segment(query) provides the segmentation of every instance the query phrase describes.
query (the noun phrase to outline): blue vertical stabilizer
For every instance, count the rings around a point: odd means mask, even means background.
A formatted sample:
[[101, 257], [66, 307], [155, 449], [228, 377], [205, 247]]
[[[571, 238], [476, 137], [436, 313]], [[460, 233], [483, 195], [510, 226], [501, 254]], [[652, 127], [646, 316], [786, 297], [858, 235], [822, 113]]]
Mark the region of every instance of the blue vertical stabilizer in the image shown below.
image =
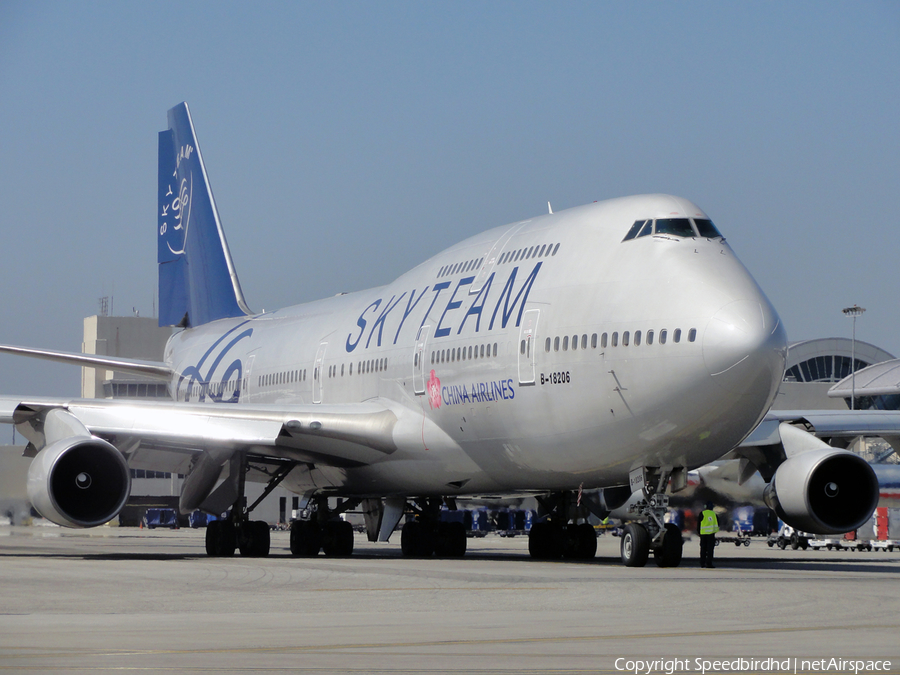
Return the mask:
[[211, 191], [187, 104], [182, 103], [168, 111], [169, 130], [159, 133], [158, 220], [159, 326], [197, 326], [222, 318], [242, 316], [250, 313], [244, 300]]

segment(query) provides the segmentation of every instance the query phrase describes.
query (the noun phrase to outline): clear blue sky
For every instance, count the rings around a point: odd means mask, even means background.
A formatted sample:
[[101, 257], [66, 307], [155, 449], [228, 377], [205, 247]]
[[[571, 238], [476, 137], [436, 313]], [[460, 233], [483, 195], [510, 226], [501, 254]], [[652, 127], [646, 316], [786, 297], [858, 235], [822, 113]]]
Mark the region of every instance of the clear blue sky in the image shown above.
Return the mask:
[[[0, 231], [2, 238], [0, 342], [80, 351], [83, 317], [97, 312], [99, 296], [113, 295], [116, 313], [151, 315], [156, 283], [156, 142], [170, 106], [188, 101], [245, 294], [252, 309], [269, 309], [383, 283], [446, 246], [481, 230], [544, 212], [631, 193], [666, 192], [690, 198], [708, 212], [775, 304], [793, 340], [851, 334], [840, 308], [857, 303], [869, 309], [858, 325], [858, 336], [900, 356], [897, 216], [900, 176], [900, 5], [895, 2], [468, 3], [6, 2], [0, 3]], [[78, 368], [0, 356], [0, 393], [77, 395], [81, 379]]]

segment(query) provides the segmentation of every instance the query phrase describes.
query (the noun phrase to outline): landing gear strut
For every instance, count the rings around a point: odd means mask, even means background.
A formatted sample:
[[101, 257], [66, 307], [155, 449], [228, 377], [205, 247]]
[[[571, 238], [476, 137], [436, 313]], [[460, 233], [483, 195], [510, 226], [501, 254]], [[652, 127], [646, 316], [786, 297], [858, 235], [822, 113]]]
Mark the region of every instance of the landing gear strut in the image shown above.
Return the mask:
[[246, 474], [250, 468], [245, 458], [236, 458], [235, 465], [238, 471], [237, 482], [237, 498], [227, 519], [209, 522], [206, 529], [206, 550], [208, 555], [215, 557], [231, 557], [237, 548], [244, 557], [267, 557], [270, 551], [270, 532], [268, 524], [264, 521], [251, 521], [248, 516], [256, 506], [278, 486], [295, 465], [289, 464], [279, 465], [272, 475], [263, 493], [251, 506], [245, 507], [245, 492]]
[[[408, 505], [415, 514], [414, 519], [406, 522], [401, 529], [401, 550], [404, 556], [426, 558], [434, 555], [438, 557], [464, 557], [467, 545], [467, 539], [465, 527], [462, 522], [445, 522], [440, 520], [442, 500], [435, 498], [421, 498]], [[451, 508], [456, 506], [450, 501]]]
[[339, 515], [358, 506], [361, 500], [346, 500], [335, 509], [329, 509], [327, 496], [316, 496], [305, 511], [305, 519], [295, 521], [291, 524], [290, 535], [290, 548], [293, 555], [299, 557], [316, 557], [321, 549], [329, 557], [349, 557], [353, 553], [354, 533], [351, 523], [340, 519]]
[[642, 522], [631, 522], [627, 524], [621, 539], [620, 552], [623, 564], [630, 567], [641, 567], [645, 565], [652, 549], [655, 562], [661, 567], [677, 567], [681, 562], [683, 550], [683, 539], [679, 528], [671, 523], [665, 523], [663, 519], [668, 508], [668, 496], [663, 493], [674, 471], [664, 471], [657, 468], [643, 468], [643, 498], [629, 510], [640, 518]]
[[547, 515], [544, 519], [533, 524], [529, 534], [529, 552], [532, 558], [546, 560], [563, 558], [579, 560], [590, 560], [596, 555], [597, 539], [595, 530], [587, 521], [589, 514], [587, 506], [572, 492], [561, 492], [537, 499]]

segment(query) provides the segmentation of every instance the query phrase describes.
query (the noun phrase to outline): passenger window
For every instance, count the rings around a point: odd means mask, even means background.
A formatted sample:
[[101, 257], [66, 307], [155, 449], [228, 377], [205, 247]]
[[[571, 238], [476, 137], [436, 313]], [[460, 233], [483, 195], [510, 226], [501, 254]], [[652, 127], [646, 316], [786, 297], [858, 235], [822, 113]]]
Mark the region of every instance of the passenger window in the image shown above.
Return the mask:
[[545, 343], [545, 351], [549, 353], [551, 346], [551, 338], [547, 336]]
[[611, 346], [614, 347], [618, 346], [618, 334], [617, 332], [613, 332], [611, 338]]
[[707, 219], [694, 219], [694, 222], [701, 237], [712, 238], [720, 238], [723, 237], [711, 221]]
[[688, 337], [688, 341], [691, 342], [695, 342], [697, 333], [696, 329], [693, 328], [689, 330]]
[[[470, 345], [468, 348], [468, 358], [471, 359], [472, 357], [473, 347]], [[477, 356], [477, 350], [476, 352], [476, 358]]]
[[521, 339], [520, 352], [523, 356], [525, 353], [525, 348], [526, 342], [524, 339], [522, 341]]
[[583, 334], [582, 337], [582, 341], [581, 348], [586, 350], [587, 346], [587, 334]]
[[629, 331], [625, 331], [623, 334], [622, 338], [622, 342], [623, 346], [628, 346], [630, 341], [630, 335]]
[[557, 335], [554, 340], [554, 351], [558, 352], [560, 347], [560, 339]]
[[591, 337], [591, 348], [596, 349], [598, 344], [598, 336], [595, 332]]
[[482, 344], [480, 349], [481, 353], [481, 357], [484, 357], [485, 355], [485, 346], [486, 345]]
[[689, 219], [685, 218], [666, 218], [656, 220], [656, 227], [655, 234], [665, 234], [680, 237], [694, 237], [695, 233]]
[[493, 356], [495, 357], [497, 356], [497, 352], [498, 346], [497, 348], [497, 343], [494, 343], [493, 348]]
[[578, 336], [576, 335], [572, 337], [572, 349], [577, 351], [578, 347]]
[[601, 348], [606, 348], [608, 344], [608, 335], [607, 333], [603, 333], [601, 337]]
[[652, 345], [653, 343], [654, 335], [654, 331], [653, 330], [649, 330], [646, 337], [646, 341], [648, 345]]
[[547, 246], [546, 245], [542, 245], [539, 254], [538, 252], [538, 257], [542, 257]]
[[673, 334], [673, 340], [675, 343], [679, 343], [681, 338], [681, 329], [675, 329], [674, 333]]
[[635, 346], [639, 346], [641, 343], [641, 331], [635, 331], [634, 338], [634, 342]]
[[558, 243], [557, 243], [552, 253], [553, 256], [555, 256], [559, 248], [560, 244]]
[[563, 351], [567, 351], [568, 349], [568, 343], [569, 339], [567, 335], [563, 337], [563, 342], [562, 347]]
[[660, 331], [660, 333], [659, 340], [660, 344], [666, 344], [667, 338], [667, 331], [668, 330], [664, 329]]

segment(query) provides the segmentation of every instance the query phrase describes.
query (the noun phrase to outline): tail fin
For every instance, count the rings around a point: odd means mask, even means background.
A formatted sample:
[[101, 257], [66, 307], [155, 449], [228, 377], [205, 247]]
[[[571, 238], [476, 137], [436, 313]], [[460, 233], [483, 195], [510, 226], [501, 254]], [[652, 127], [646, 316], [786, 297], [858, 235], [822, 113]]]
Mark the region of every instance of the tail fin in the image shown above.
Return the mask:
[[219, 218], [187, 104], [181, 103], [168, 111], [169, 130], [159, 133], [158, 215], [159, 326], [197, 326], [219, 319], [249, 314]]

